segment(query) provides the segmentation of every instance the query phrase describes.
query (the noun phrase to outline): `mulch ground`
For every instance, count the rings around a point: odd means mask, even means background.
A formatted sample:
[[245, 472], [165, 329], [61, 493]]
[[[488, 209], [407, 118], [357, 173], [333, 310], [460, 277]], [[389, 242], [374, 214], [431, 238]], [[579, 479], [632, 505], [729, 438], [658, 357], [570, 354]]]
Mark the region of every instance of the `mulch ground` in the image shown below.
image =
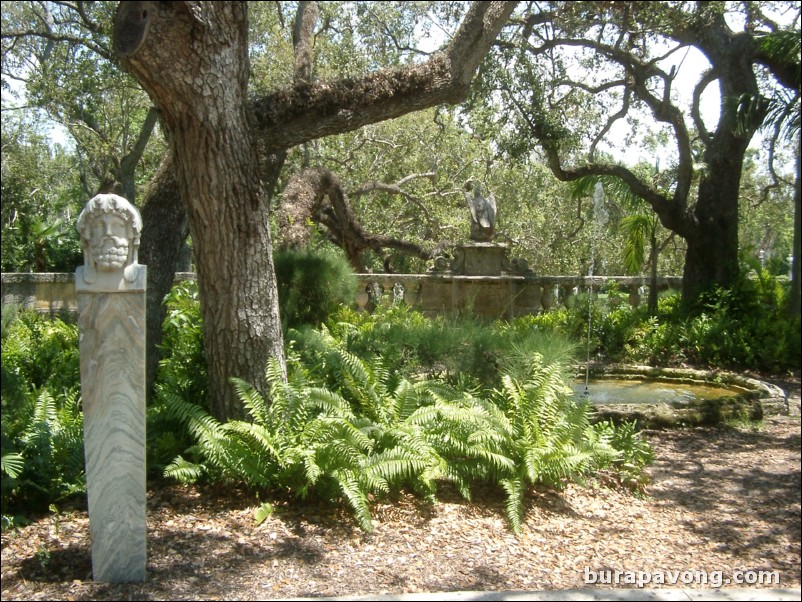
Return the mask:
[[[148, 493], [148, 580], [142, 584], [107, 585], [92, 583], [88, 517], [84, 509], [62, 509], [25, 527], [2, 534], [2, 600], [233, 600], [262, 600], [275, 598], [464, 590], [538, 590], [586, 587], [583, 575], [588, 571], [647, 571], [670, 578], [673, 571], [705, 572], [711, 579], [721, 575], [724, 587], [752, 587], [730, 581], [741, 571], [772, 571], [780, 580], [754, 587], [800, 587], [800, 417], [796, 416], [767, 419], [759, 430], [700, 428], [646, 432], [656, 455], [646, 496], [641, 498], [594, 483], [569, 486], [561, 492], [538, 490], [527, 496], [526, 522], [520, 535], [514, 536], [505, 523], [501, 493], [481, 490], [470, 504], [445, 489], [433, 507], [405, 493], [374, 504], [375, 531], [369, 535], [358, 530], [348, 512], [321, 505], [281, 502], [276, 513], [257, 526], [253, 516], [258, 501], [237, 490], [154, 484]], [[674, 587], [712, 587], [700, 580]]]

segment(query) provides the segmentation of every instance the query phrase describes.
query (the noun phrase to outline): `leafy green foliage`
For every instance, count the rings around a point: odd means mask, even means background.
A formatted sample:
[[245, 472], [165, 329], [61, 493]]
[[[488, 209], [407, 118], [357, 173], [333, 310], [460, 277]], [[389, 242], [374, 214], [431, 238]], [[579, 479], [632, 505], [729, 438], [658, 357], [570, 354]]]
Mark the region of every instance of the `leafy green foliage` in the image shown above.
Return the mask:
[[[340, 339], [327, 329], [306, 332], [307, 344], [303, 356], [291, 349], [289, 381], [285, 381], [277, 364], [268, 367], [269, 402], [244, 381], [233, 381], [250, 420], [219, 423], [200, 407], [172, 393], [168, 387], [160, 386], [158, 395], [169, 416], [192, 434], [193, 444], [165, 468], [165, 475], [190, 483], [200, 478], [232, 480], [260, 490], [281, 490], [301, 498], [312, 497], [346, 503], [362, 530], [372, 530], [370, 501], [406, 486], [433, 501], [439, 481], [451, 481], [467, 499], [477, 483], [495, 483], [508, 495], [507, 513], [512, 529], [519, 530], [523, 514], [523, 495], [530, 484], [560, 485], [566, 480], [582, 478], [596, 468], [612, 467], [621, 455], [612, 444], [612, 431], [597, 431], [589, 422], [587, 408], [571, 402], [560, 364], [543, 365], [540, 354], [531, 357], [530, 378], [522, 384], [504, 375], [502, 390], [486, 395], [464, 392], [439, 380], [410, 379], [387, 365], [379, 353], [366, 361], [348, 350], [354, 330], [338, 324]], [[421, 319], [399, 311], [401, 321]]]
[[511, 474], [503, 476], [500, 483], [508, 495], [507, 517], [513, 529], [518, 531], [523, 518], [523, 498], [526, 483], [560, 487], [564, 482], [580, 480], [594, 470], [612, 465], [621, 453], [612, 445], [612, 438], [609, 433], [595, 429], [590, 423], [587, 404], [579, 403], [572, 399], [570, 389], [566, 386], [558, 365], [543, 365], [541, 357], [535, 356], [528, 380], [521, 382], [505, 375], [502, 388], [495, 395], [498, 405], [505, 412], [503, 448], [514, 462], [515, 469]]
[[[176, 284], [164, 300], [167, 310], [163, 325], [163, 334], [159, 367], [157, 372], [155, 388], [177, 398], [186, 400], [205, 408], [208, 390], [205, 360], [203, 350], [203, 337], [197, 284], [193, 280]], [[155, 395], [148, 407], [147, 416], [147, 463], [150, 471], [158, 473], [178, 455], [192, 443], [190, 433], [176, 427], [175, 421], [163, 402], [163, 396]]]
[[[460, 383], [466, 386], [469, 379], [475, 386], [495, 386], [499, 384], [502, 371], [519, 374], [528, 372], [532, 354], [540, 353], [550, 362], [570, 363], [576, 352], [576, 346], [571, 338], [551, 328], [542, 328], [532, 316], [522, 317], [509, 322], [487, 322], [467, 316], [456, 318], [435, 317], [430, 319], [403, 304], [387, 307], [380, 307], [373, 313], [360, 313], [344, 308], [334, 315], [327, 326], [334, 338], [343, 342], [348, 351], [362, 358], [381, 357], [385, 367], [406, 373], [421, 374], [442, 379], [454, 385]], [[304, 358], [310, 358], [321, 345], [317, 333], [309, 331], [290, 331], [287, 337], [294, 342]]]
[[4, 308], [2, 344], [2, 443], [0, 453], [2, 460], [2, 510], [5, 523], [16, 523], [15, 513], [42, 510], [52, 502], [83, 491], [85, 487], [83, 451], [83, 416], [80, 408], [77, 328], [58, 319], [50, 320], [26, 310], [15, 316]]
[[[48, 319], [32, 311], [23, 311], [16, 313], [14, 309], [4, 306], [2, 346], [2, 380], [0, 385], [5, 413], [7, 405], [16, 407], [36, 396], [36, 390], [47, 389], [57, 395], [62, 392], [76, 390], [80, 381], [80, 371], [77, 340], [77, 326], [58, 319]], [[4, 422], [14, 419], [4, 415]]]
[[607, 471], [600, 467], [607, 478], [636, 494], [642, 494], [648, 482], [648, 475], [643, 468], [653, 463], [654, 455], [651, 446], [640, 435], [635, 421], [614, 425], [611, 421], [594, 423], [595, 435], [609, 442], [617, 452], [611, 463], [612, 470]]
[[49, 147], [45, 138], [35, 130], [35, 125], [15, 119], [3, 111], [2, 120], [2, 205], [0, 209], [2, 235], [0, 245], [2, 251], [0, 263], [3, 272], [35, 272], [73, 271], [80, 262], [80, 245], [77, 230], [69, 226], [68, 215], [77, 215], [81, 193], [77, 173], [76, 160], [60, 148], [54, 150]]
[[703, 297], [695, 313], [689, 315], [680, 312], [678, 296], [662, 299], [658, 305], [658, 315], [650, 319], [637, 311], [621, 310], [628, 313], [616, 327], [603, 318], [606, 327], [616, 331], [616, 341], [608, 340], [606, 348], [607, 353], [640, 363], [661, 364], [686, 362], [694, 365], [734, 369], [747, 369], [777, 372], [797, 368], [800, 362], [800, 321], [798, 317], [789, 317], [785, 309], [788, 303], [787, 291], [775, 278], [764, 271], [760, 271], [752, 278], [742, 277], [732, 289], [717, 289]]
[[316, 326], [326, 321], [331, 313], [341, 305], [352, 303], [356, 292], [357, 283], [352, 270], [341, 251], [309, 249], [293, 250], [276, 251], [274, 260], [283, 330], [297, 328], [305, 324]]

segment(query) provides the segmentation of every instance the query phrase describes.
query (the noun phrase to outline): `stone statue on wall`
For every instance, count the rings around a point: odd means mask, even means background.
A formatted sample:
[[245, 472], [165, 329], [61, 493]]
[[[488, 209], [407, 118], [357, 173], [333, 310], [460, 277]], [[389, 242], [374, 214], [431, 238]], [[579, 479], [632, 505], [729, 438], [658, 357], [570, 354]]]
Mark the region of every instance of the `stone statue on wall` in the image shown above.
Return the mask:
[[142, 219], [137, 209], [124, 198], [113, 194], [99, 194], [89, 201], [79, 216], [77, 224], [84, 255], [84, 264], [82, 274], [83, 284], [94, 285], [100, 278], [110, 284], [122, 274], [123, 284], [136, 282], [142, 273], [141, 267], [138, 263], [138, 252], [142, 227]]
[[470, 236], [471, 240], [478, 242], [491, 242], [494, 236], [494, 230], [496, 215], [496, 202], [492, 191], [484, 197], [482, 185], [478, 182], [474, 180], [470, 180], [465, 184], [464, 191], [464, 195], [471, 213], [471, 225]]

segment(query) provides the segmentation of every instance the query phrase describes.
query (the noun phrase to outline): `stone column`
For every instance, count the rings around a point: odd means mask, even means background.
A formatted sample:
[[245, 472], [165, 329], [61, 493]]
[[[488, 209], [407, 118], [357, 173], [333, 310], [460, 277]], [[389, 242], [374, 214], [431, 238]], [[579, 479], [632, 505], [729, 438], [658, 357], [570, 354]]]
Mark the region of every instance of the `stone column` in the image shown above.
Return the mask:
[[76, 270], [81, 384], [84, 415], [84, 439], [92, 554], [93, 577], [96, 582], [114, 583], [144, 581], [146, 564], [145, 350], [146, 282], [146, 267], [138, 264], [137, 259], [142, 222], [138, 211], [123, 198], [115, 195], [98, 195], [89, 201], [77, 221], [84, 253], [84, 265]]

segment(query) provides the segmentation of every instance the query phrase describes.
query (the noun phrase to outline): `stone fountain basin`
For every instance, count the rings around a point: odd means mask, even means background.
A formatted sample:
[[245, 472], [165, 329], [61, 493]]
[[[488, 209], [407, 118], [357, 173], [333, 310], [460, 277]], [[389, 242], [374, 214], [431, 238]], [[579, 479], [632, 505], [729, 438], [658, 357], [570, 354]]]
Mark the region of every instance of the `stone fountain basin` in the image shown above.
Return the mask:
[[[592, 366], [590, 373], [589, 393], [596, 421], [612, 419], [616, 423], [635, 420], [644, 428], [686, 425], [713, 425], [729, 420], [759, 420], [768, 415], [788, 415], [788, 401], [780, 387], [756, 379], [728, 372], [626, 365]], [[574, 385], [575, 396], [580, 399], [585, 391], [584, 369]]]

